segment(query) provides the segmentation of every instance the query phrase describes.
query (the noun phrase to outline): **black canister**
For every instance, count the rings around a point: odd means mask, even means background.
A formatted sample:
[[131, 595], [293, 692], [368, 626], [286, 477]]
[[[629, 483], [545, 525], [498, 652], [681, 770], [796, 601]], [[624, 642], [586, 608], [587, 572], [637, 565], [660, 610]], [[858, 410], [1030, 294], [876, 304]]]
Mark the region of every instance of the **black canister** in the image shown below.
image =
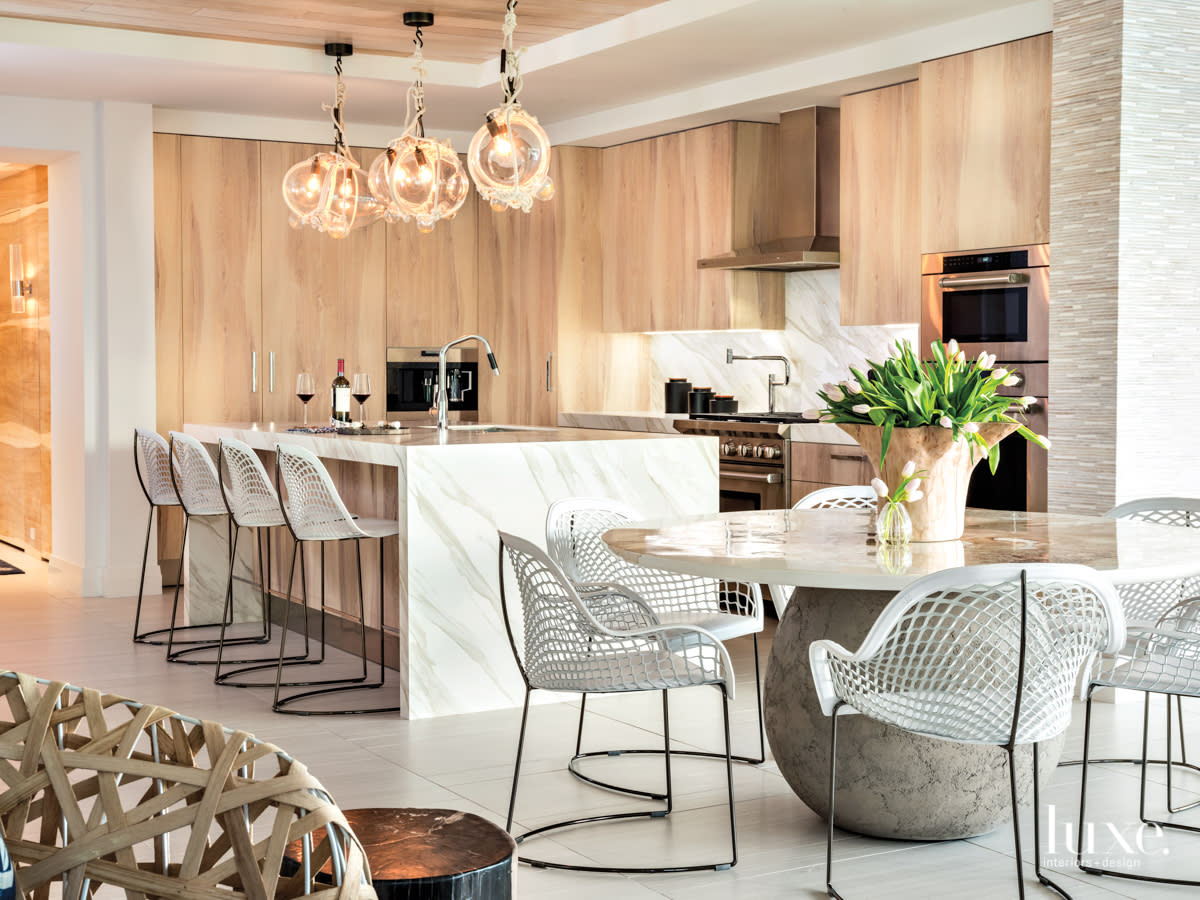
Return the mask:
[[688, 395], [692, 387], [691, 383], [685, 378], [670, 378], [665, 384], [665, 412], [669, 414], [674, 413], [684, 414], [688, 412]]
[[714, 395], [710, 404], [710, 412], [726, 414], [737, 413], [738, 409], [738, 401], [731, 395]]
[[713, 391], [711, 387], [695, 387], [688, 393], [688, 411], [690, 415], [703, 414], [710, 412], [710, 406], [713, 395]]

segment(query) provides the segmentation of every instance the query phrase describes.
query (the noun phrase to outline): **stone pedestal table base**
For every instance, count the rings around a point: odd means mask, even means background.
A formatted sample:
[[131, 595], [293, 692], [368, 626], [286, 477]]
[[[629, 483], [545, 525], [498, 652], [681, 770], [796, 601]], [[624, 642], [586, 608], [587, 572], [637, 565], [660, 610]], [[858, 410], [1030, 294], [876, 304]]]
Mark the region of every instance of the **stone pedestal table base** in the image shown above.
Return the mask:
[[[883, 838], [929, 840], [966, 838], [984, 833], [1012, 820], [1006, 755], [1000, 747], [962, 744], [920, 737], [857, 715], [843, 716], [839, 724], [837, 827]], [[830, 638], [854, 652], [895, 592], [797, 588], [775, 635], [768, 665], [764, 700], [767, 736], [782, 774], [799, 797], [819, 815], [827, 815], [830, 721], [821, 711], [813, 685], [809, 660], [809, 646], [815, 639]], [[1032, 776], [1031, 748], [1021, 747], [1017, 755], [1018, 787], [1022, 804], [1030, 803]], [[1042, 744], [1041, 771], [1044, 780], [1058, 762], [1064, 736]]]

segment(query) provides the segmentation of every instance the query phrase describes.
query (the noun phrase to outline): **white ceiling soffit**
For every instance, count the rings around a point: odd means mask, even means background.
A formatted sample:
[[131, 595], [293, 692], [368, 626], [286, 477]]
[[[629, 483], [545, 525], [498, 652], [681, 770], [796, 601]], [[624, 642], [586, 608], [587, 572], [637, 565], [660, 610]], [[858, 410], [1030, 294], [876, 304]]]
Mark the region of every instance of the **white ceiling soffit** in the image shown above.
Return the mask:
[[[1051, 0], [1002, 5], [984, 0], [672, 0], [530, 47], [522, 57], [523, 103], [541, 120], [554, 142], [602, 146], [732, 118], [775, 121], [781, 111], [816, 104], [837, 105], [839, 96], [915, 77], [919, 61], [1051, 30]], [[0, 17], [0, 78], [5, 94], [150, 103], [156, 107], [155, 126], [159, 130], [327, 142], [333, 130], [320, 104], [333, 100], [332, 66], [321, 50]], [[426, 30], [428, 133], [452, 138], [461, 152], [487, 110], [500, 102], [498, 58], [479, 65], [437, 61], [437, 25]], [[361, 52], [345, 60], [347, 138], [356, 145], [381, 146], [403, 125], [405, 92], [413, 77], [409, 58]]]

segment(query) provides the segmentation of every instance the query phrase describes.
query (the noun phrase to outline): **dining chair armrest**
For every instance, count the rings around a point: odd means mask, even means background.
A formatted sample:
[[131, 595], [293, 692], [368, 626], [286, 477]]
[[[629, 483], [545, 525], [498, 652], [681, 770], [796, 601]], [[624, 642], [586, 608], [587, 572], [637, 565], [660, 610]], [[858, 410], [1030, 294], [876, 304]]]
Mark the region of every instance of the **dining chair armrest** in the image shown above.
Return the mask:
[[857, 662], [856, 656], [835, 641], [824, 639], [812, 642], [809, 648], [809, 659], [814, 681], [814, 685], [823, 713], [827, 716], [833, 715], [835, 708], [842, 698], [838, 696], [831, 670], [831, 658], [846, 662]]
[[706, 669], [706, 657], [711, 657], [711, 662], [715, 664], [713, 674], [726, 685], [729, 700], [735, 699], [735, 679], [731, 659], [723, 643], [714, 635], [704, 628], [688, 625], [670, 625], [619, 631], [606, 629], [612, 637], [631, 639], [656, 639], [673, 654], [682, 657], [685, 662]]

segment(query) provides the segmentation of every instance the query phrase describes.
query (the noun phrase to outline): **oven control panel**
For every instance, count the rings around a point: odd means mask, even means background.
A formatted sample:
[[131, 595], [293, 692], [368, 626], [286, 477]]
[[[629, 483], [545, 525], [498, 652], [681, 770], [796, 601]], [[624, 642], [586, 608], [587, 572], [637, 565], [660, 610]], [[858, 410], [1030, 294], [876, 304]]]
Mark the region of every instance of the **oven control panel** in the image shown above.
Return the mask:
[[783, 439], [773, 439], [735, 436], [723, 438], [720, 444], [720, 452], [722, 458], [731, 460], [750, 459], [762, 462], [773, 462], [782, 465], [785, 451]]

